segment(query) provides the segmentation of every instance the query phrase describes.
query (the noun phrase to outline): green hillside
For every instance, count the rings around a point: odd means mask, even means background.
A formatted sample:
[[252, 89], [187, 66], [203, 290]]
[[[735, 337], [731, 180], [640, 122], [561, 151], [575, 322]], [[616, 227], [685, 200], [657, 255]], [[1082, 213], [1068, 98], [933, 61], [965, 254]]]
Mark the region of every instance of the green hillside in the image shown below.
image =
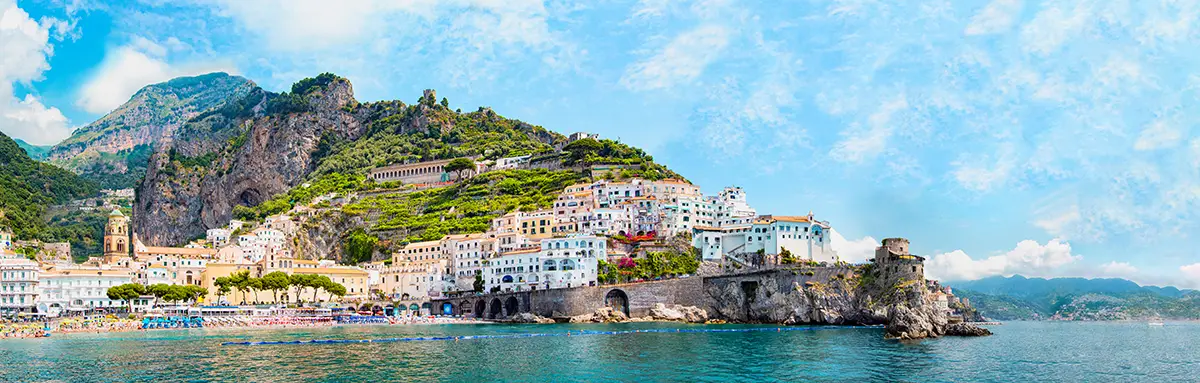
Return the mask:
[[35, 160], [41, 160], [45, 158], [48, 154], [52, 147], [53, 146], [39, 146], [30, 144], [20, 139], [14, 139], [18, 146], [25, 150], [29, 157]]
[[973, 281], [953, 283], [955, 294], [969, 299], [982, 315], [991, 319], [1008, 320], [1048, 319], [1059, 320], [1137, 320], [1151, 318], [1182, 319], [1191, 320], [1200, 319], [1200, 292], [1138, 285], [1128, 280], [1114, 278], [1100, 279], [1068, 278], [1025, 278], [1018, 275], [1010, 277], [994, 277]]
[[[49, 164], [33, 160], [9, 137], [0, 132], [0, 226], [11, 228], [18, 239], [38, 239], [51, 242], [70, 241], [84, 247], [78, 249], [86, 253], [85, 237], [91, 237], [96, 234], [96, 225], [83, 215], [77, 214], [73, 217], [66, 217], [48, 222], [47, 206], [61, 204], [77, 199], [89, 197], [98, 194], [98, 186], [72, 173]], [[92, 238], [93, 243], [101, 237]]]

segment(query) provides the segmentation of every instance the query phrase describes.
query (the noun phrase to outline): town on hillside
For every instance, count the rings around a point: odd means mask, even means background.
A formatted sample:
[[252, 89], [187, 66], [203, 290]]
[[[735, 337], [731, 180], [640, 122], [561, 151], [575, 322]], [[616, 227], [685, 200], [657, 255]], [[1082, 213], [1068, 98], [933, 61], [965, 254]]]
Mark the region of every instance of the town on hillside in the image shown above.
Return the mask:
[[[168, 304], [193, 303], [205, 307], [301, 305], [388, 315], [422, 316], [449, 314], [429, 303], [433, 300], [483, 294], [576, 288], [621, 283], [633, 283], [795, 264], [832, 265], [845, 263], [831, 245], [831, 225], [809, 213], [803, 216], [762, 214], [748, 204], [744, 189], [727, 186], [715, 195], [704, 195], [699, 187], [683, 179], [602, 179], [567, 186], [549, 208], [531, 211], [513, 211], [494, 219], [486, 232], [449, 234], [437, 240], [402, 244], [389, 258], [350, 266], [328, 259], [300, 259], [293, 248], [297, 231], [321, 209], [335, 209], [356, 199], [357, 195], [328, 194], [257, 222], [235, 220], [182, 247], [150, 246], [131, 231], [130, 219], [113, 200], [133, 198], [128, 192], [107, 192], [108, 199], [77, 204], [77, 208], [111, 208], [103, 238], [103, 253], [77, 265], [71, 261], [69, 244], [13, 243], [8, 231], [0, 232], [1, 274], [0, 305], [6, 315], [66, 316], [100, 312], [153, 312]], [[383, 166], [369, 171], [369, 178], [378, 182], [398, 182], [416, 189], [450, 185], [490, 171], [538, 168], [539, 164], [523, 156], [487, 161], [469, 157]], [[142, 286], [194, 286], [173, 296], [167, 288], [145, 288], [122, 296], [111, 289], [131, 284]], [[931, 282], [930, 287], [944, 311], [959, 303], [948, 290]], [[619, 165], [593, 165], [592, 174], [619, 169]], [[586, 133], [571, 134], [570, 141], [596, 137]], [[16, 254], [14, 248], [40, 247], [37, 251]]]

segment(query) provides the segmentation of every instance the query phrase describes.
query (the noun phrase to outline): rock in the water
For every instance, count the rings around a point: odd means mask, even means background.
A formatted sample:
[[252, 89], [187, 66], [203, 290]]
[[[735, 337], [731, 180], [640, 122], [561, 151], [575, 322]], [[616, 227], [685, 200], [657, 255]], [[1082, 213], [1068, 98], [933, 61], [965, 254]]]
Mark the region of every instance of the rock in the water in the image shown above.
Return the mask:
[[693, 306], [674, 305], [670, 306], [661, 303], [657, 303], [649, 310], [649, 314], [646, 319], [650, 320], [667, 321], [679, 321], [691, 323], [705, 323], [708, 319], [708, 313], [703, 309]]
[[513, 323], [534, 323], [541, 324], [556, 323], [553, 319], [545, 318], [532, 313], [519, 313], [510, 318], [509, 321]]
[[946, 326], [944, 335], [949, 336], [987, 336], [992, 335], [991, 331], [985, 328], [965, 323], [958, 323], [952, 324]]
[[649, 318], [654, 320], [673, 321], [680, 321], [684, 319], [684, 314], [677, 310], [671, 308], [662, 303], [656, 303], [649, 311]]
[[924, 315], [919, 308], [915, 309], [902, 305], [893, 306], [889, 311], [888, 322], [885, 327], [885, 337], [895, 339], [907, 340], [908, 339], [917, 339], [938, 336], [935, 326], [927, 315]]
[[573, 323], [611, 323], [628, 322], [629, 318], [623, 312], [615, 310], [609, 307], [605, 307], [597, 310], [593, 313], [571, 317], [570, 322]]

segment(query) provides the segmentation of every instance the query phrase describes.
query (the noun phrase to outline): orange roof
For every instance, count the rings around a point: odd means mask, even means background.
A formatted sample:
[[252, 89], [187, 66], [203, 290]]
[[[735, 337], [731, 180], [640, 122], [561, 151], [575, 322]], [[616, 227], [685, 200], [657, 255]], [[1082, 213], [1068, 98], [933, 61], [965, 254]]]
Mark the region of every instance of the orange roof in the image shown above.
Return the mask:
[[509, 252], [501, 253], [501, 256], [509, 255], [522, 254], [535, 253], [540, 251], [540, 249], [538, 248], [531, 248], [527, 249], [522, 249], [510, 251]]
[[145, 246], [146, 252], [138, 252], [141, 254], [161, 254], [193, 256], [200, 255], [215, 255], [218, 250], [203, 248], [187, 248], [165, 247]]
[[804, 216], [773, 216], [772, 218], [778, 221], [789, 222], [796, 222], [805, 223], [809, 222], [808, 217]]

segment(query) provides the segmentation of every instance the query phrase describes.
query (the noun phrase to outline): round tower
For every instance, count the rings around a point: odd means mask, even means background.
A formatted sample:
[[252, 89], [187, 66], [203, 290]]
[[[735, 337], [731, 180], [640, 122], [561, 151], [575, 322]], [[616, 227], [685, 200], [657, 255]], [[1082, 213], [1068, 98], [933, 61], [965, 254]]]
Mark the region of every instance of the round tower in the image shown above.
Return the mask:
[[901, 255], [905, 255], [909, 254], [909, 241], [904, 238], [887, 238], [883, 240], [883, 246], [888, 250], [893, 253]]

